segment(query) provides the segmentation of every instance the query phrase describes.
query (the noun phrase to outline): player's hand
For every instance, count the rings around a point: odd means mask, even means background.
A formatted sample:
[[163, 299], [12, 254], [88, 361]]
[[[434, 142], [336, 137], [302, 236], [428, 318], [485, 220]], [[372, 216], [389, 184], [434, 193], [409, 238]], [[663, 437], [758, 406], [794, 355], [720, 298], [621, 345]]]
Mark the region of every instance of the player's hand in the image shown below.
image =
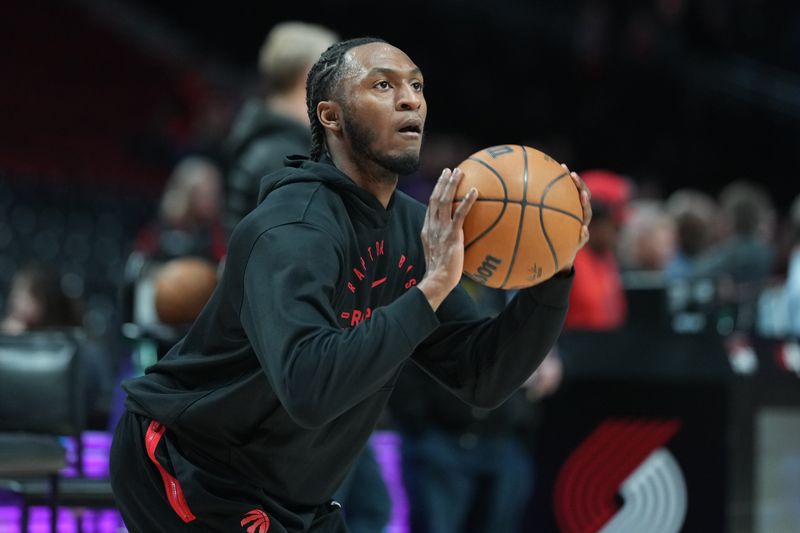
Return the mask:
[[460, 281], [462, 275], [464, 259], [464, 242], [463, 225], [465, 217], [477, 199], [477, 191], [474, 187], [468, 192], [465, 199], [454, 210], [453, 206], [456, 190], [463, 174], [459, 169], [444, 169], [438, 180], [432, 193], [426, 213], [421, 235], [426, 261], [426, 272], [418, 286], [435, 310]]
[[[569, 171], [567, 165], [562, 163], [562, 167], [569, 173], [571, 178], [579, 191], [581, 204], [583, 211], [583, 221], [580, 233], [580, 242], [575, 254], [589, 241], [589, 226], [592, 217], [591, 196], [591, 192], [584, 182], [577, 173]], [[574, 255], [565, 264], [559, 272], [571, 272], [575, 257]]]

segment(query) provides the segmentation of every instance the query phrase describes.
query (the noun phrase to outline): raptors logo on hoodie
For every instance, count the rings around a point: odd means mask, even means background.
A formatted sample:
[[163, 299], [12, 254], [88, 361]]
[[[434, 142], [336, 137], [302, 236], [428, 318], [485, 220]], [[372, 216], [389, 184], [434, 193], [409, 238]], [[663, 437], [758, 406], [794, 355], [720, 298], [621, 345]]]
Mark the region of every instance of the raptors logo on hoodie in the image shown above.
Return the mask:
[[241, 521], [241, 525], [247, 533], [267, 533], [270, 526], [270, 519], [266, 512], [260, 509], [253, 509], [245, 514], [243, 519]]

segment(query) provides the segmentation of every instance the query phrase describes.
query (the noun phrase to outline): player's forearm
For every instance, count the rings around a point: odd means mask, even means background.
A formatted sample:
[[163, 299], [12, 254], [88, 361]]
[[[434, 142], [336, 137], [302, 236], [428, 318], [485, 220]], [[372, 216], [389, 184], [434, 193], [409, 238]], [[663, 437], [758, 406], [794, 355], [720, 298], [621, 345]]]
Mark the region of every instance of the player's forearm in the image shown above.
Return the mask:
[[450, 313], [458, 318], [445, 322], [414, 356], [414, 360], [466, 402], [479, 407], [495, 408], [515, 391], [538, 366], [554, 344], [563, 327], [572, 277], [553, 279], [533, 288], [522, 291], [495, 319], [465, 320], [457, 314], [461, 302], [455, 299], [447, 301], [442, 308], [442, 313]]
[[505, 312], [498, 316], [489, 327], [496, 328], [498, 342], [494, 357], [479, 355], [477, 377], [472, 391], [473, 399], [477, 404], [487, 407], [495, 407], [504, 401], [535, 371], [552, 348], [561, 333], [566, 316], [568, 296], [572, 278], [550, 280], [540, 286], [520, 292]]

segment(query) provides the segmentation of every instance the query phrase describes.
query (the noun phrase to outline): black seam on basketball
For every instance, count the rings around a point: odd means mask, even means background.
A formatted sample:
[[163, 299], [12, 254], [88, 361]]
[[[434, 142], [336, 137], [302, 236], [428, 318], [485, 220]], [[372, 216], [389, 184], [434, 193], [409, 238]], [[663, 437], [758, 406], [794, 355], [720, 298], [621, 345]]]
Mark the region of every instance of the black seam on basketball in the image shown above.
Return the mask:
[[534, 204], [527, 204], [530, 206], [534, 206], [538, 207], [543, 210], [548, 210], [560, 213], [571, 218], [576, 221], [583, 223], [583, 219], [579, 217], [568, 211], [558, 208], [546, 205]]
[[[475, 202], [504, 202], [508, 204], [517, 204], [526, 207], [528, 206], [558, 212], [574, 220], [582, 223], [583, 219], [566, 210], [559, 208], [534, 202], [524, 202], [512, 200], [505, 200], [494, 198], [480, 198]], [[457, 198], [452, 202], [457, 203], [464, 201], [463, 198]]]
[[[556, 273], [559, 269], [559, 263], [557, 254], [544, 224], [544, 211], [540, 209], [540, 222], [543, 234], [553, 257]], [[568, 175], [568, 172], [564, 172], [552, 180], [544, 189], [541, 196], [540, 203], [544, 204], [545, 199], [553, 185], [564, 177]]]
[[[520, 217], [516, 239], [510, 263], [508, 267], [506, 276], [499, 288], [504, 288], [510, 277], [514, 266], [522, 232], [524, 222], [525, 208], [525, 204], [522, 204], [520, 211]], [[527, 151], [524, 146], [519, 146], [522, 150], [524, 162], [523, 183], [523, 190], [522, 197], [523, 201], [527, 198], [528, 178], [528, 162]]]
[[488, 226], [485, 230], [480, 233], [469, 242], [465, 244], [465, 251], [495, 228], [502, 218], [506, 209], [508, 196], [507, 187], [501, 175], [492, 167], [481, 159], [470, 157], [468, 159], [478, 162], [490, 170], [499, 180], [504, 192], [505, 200], [502, 200], [504, 204], [500, 212], [494, 222]]

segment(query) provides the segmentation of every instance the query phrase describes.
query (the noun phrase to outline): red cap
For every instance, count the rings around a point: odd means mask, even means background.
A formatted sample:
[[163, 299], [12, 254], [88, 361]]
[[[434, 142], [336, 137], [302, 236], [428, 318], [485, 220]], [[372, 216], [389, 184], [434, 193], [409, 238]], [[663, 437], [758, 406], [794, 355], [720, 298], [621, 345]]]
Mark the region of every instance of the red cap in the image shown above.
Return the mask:
[[593, 169], [580, 172], [581, 177], [591, 192], [591, 200], [593, 208], [597, 212], [609, 211], [618, 223], [623, 223], [628, 215], [627, 206], [631, 199], [632, 193], [631, 182], [623, 176], [612, 171], [600, 169]]

